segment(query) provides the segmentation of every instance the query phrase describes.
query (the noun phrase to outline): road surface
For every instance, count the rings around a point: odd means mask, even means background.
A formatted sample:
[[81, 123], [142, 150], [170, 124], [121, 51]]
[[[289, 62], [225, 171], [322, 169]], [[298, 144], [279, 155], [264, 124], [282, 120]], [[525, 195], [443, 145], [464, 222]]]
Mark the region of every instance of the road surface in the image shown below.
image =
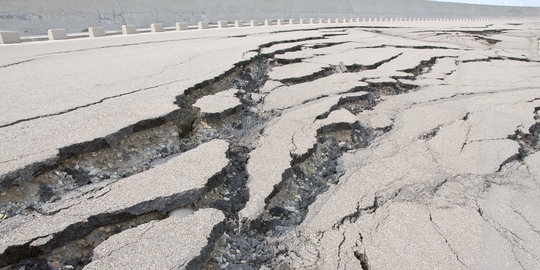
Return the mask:
[[539, 22], [445, 22], [342, 23], [196, 30], [4, 45], [0, 47], [0, 79], [2, 103], [0, 110], [0, 267], [103, 268], [127, 269], [149, 266], [199, 269], [539, 269], [540, 265], [540, 87]]

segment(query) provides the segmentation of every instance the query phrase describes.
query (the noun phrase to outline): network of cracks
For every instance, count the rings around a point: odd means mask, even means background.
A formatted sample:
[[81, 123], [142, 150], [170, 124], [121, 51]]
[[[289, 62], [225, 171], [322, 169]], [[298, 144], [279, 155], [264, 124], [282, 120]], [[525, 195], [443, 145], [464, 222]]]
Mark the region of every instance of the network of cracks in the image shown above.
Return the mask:
[[[277, 61], [275, 55], [307, 48], [301, 45], [266, 54], [261, 50], [282, 43], [302, 42], [309, 39], [297, 39], [261, 45], [256, 56], [249, 60], [238, 63], [231, 69], [219, 76], [188, 89], [176, 98], [177, 110], [162, 118], [143, 121], [128, 129], [132, 132], [119, 134], [114, 144], [99, 140], [65, 149], [61, 153], [61, 161], [53, 165], [41, 166], [25, 181], [4, 185], [0, 200], [3, 219], [15, 216], [23, 216], [38, 213], [49, 215], [54, 214], [43, 210], [46, 205], [58, 200], [71, 191], [99, 183], [109, 183], [147, 170], [168, 157], [185, 152], [213, 139], [224, 139], [230, 144], [226, 156], [230, 162], [221, 172], [211, 178], [202, 193], [194, 199], [151, 209], [139, 215], [121, 214], [100, 217], [53, 236], [48, 246], [37, 249], [28, 245], [15, 247], [0, 258], [3, 269], [81, 269], [91, 262], [94, 248], [113, 235], [149, 222], [167, 218], [171, 211], [178, 209], [196, 210], [206, 208], [220, 209], [227, 218], [213, 228], [207, 245], [198, 256], [187, 265], [187, 269], [258, 269], [263, 266], [288, 270], [288, 264], [282, 255], [288, 252], [283, 237], [303, 221], [310, 206], [319, 195], [338, 183], [344, 172], [340, 157], [346, 152], [367, 147], [377, 137], [391, 130], [392, 126], [373, 130], [359, 121], [352, 123], [334, 123], [317, 129], [316, 142], [304, 155], [293, 155], [288, 169], [283, 172], [281, 181], [267, 198], [264, 212], [257, 219], [246, 222], [237, 215], [249, 199], [247, 165], [250, 153], [257, 145], [257, 141], [270, 121], [279, 117], [282, 111], [264, 111], [260, 105], [265, 102], [261, 89], [268, 79], [268, 72], [274, 67], [301, 61]], [[343, 93], [364, 92], [368, 94], [344, 97], [328, 111], [316, 118], [325, 119], [332, 111], [344, 109], [355, 115], [374, 108], [382, 96], [400, 94], [415, 90], [417, 86], [396, 81], [392, 83], [368, 83], [368, 86], [356, 87]], [[198, 99], [233, 88], [238, 89], [237, 97], [242, 105], [218, 114], [202, 115], [192, 106]], [[317, 80], [341, 72], [357, 72], [376, 68], [392, 59], [369, 66], [356, 65], [346, 66], [341, 65], [331, 66], [309, 76], [281, 81], [285, 86]], [[514, 138], [522, 144], [523, 155], [537, 147], [539, 127], [533, 126], [530, 134], [516, 134]], [[403, 71], [409, 74], [405, 79], [411, 80], [430, 71], [437, 58], [417, 64], [415, 68]], [[312, 49], [334, 46], [342, 43], [327, 41], [324, 35]], [[356, 257], [361, 263], [363, 269], [369, 269], [369, 262], [365, 254], [357, 253]]]

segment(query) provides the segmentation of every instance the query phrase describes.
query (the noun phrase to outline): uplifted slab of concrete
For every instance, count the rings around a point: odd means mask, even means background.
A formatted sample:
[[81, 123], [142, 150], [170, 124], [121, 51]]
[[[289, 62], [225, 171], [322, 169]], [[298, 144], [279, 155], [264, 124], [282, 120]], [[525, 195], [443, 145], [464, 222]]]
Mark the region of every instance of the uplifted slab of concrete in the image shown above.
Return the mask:
[[265, 110], [280, 110], [292, 107], [293, 106], [302, 104], [304, 102], [322, 97], [346, 92], [352, 90], [357, 87], [367, 86], [367, 83], [360, 81], [361, 77], [354, 73], [339, 73], [330, 76], [308, 82], [298, 84], [285, 87], [281, 87], [273, 91], [266, 97], [264, 107]]
[[[32, 219], [9, 231], [1, 236], [0, 252], [2, 260], [8, 260], [9, 255], [5, 250], [22, 248], [20, 252], [27, 252], [27, 246], [31, 244], [35, 248], [43, 248], [59, 241], [56, 237], [62, 234], [72, 226], [79, 226], [83, 228], [90, 226], [97, 226], [91, 220], [100, 220], [104, 222], [123, 214], [139, 215], [154, 211], [168, 211], [195, 202], [203, 191], [209, 179], [219, 173], [227, 165], [228, 161], [225, 154], [228, 148], [228, 143], [222, 140], [213, 140], [194, 149], [170, 159], [166, 162], [144, 172], [123, 179], [92, 191], [83, 193], [81, 197], [68, 199], [55, 204], [53, 209], [49, 209], [49, 215], [33, 215]], [[37, 238], [45, 238], [47, 241], [34, 242]], [[76, 232], [70, 234], [77, 236]], [[81, 237], [85, 235], [77, 235]]]
[[160, 221], [153, 221], [115, 235], [105, 241], [95, 248], [92, 260], [84, 269], [132, 269], [136, 268], [153, 269], [185, 269], [188, 263], [201, 254], [203, 248], [207, 246], [213, 228], [219, 223], [224, 221], [225, 217], [221, 211], [213, 209], [202, 209], [187, 217], [170, 217]]
[[193, 106], [200, 109], [201, 114], [206, 115], [212, 115], [224, 113], [233, 110], [242, 104], [240, 101], [235, 95], [240, 90], [236, 89], [232, 89], [224, 91], [211, 95], [205, 96], [197, 100], [197, 101]]
[[330, 53], [322, 56], [317, 56], [307, 60], [307, 62], [314, 63], [320, 63], [336, 65], [341, 62], [347, 66], [355, 65], [366, 66], [371, 66], [395, 57], [400, 54], [404, 50], [396, 48], [373, 48], [375, 49], [350, 50], [339, 52]]
[[268, 75], [270, 79], [279, 81], [284, 80], [298, 79], [303, 77], [307, 77], [322, 70], [323, 68], [328, 66], [328, 65], [316, 63], [312, 63], [300, 62], [301, 63], [296, 63], [283, 66], [276, 67], [271, 70]]

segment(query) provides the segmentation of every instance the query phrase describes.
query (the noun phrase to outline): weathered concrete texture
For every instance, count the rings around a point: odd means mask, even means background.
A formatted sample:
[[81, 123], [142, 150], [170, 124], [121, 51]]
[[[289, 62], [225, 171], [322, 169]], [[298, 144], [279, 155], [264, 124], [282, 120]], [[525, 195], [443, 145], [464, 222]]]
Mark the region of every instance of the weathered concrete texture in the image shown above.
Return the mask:
[[137, 26], [135, 25], [129, 24], [127, 25], [122, 25], [122, 34], [126, 35], [131, 34], [133, 34], [137, 33]]
[[[46, 215], [35, 214], [32, 219], [2, 234], [1, 239], [0, 250], [2, 261], [8, 263], [29, 251], [28, 244], [33, 247], [46, 249], [55, 243], [66, 241], [62, 236], [69, 238], [84, 236], [87, 227], [95, 227], [97, 223], [106, 223], [123, 214], [138, 215], [154, 211], [168, 211], [193, 203], [198, 199], [211, 177], [219, 173], [228, 163], [225, 153], [229, 144], [221, 140], [213, 140], [194, 149], [172, 158], [164, 163], [142, 173], [111, 183], [102, 184], [81, 193], [76, 197], [69, 196], [65, 199], [48, 206], [45, 210]], [[16, 249], [17, 255], [9, 255], [8, 250]], [[70, 227], [81, 228], [73, 233], [69, 231]], [[36, 242], [40, 237], [47, 240]]]
[[273, 91], [266, 97], [264, 107], [265, 110], [279, 110], [289, 108], [307, 101], [330, 95], [342, 93], [352, 90], [356, 87], [367, 86], [367, 83], [361, 82], [361, 77], [353, 73], [340, 73], [328, 77], [313, 81], [279, 88]]
[[115, 235], [104, 242], [94, 249], [94, 255], [91, 263], [83, 269], [132, 269], [136, 268], [155, 269], [184, 269], [191, 260], [200, 255], [203, 248], [207, 245], [213, 228], [219, 223], [224, 221], [225, 217], [219, 210], [211, 209], [201, 209], [190, 216], [184, 217], [172, 217], [159, 221], [150, 222]]
[[163, 32], [164, 30], [163, 24], [161, 23], [153, 23], [149, 26], [151, 27], [151, 31], [154, 32]]
[[90, 27], [88, 28], [89, 36], [92, 37], [99, 37], [104, 36], [106, 35], [105, 31], [103, 27]]
[[285, 80], [295, 78], [303, 77], [311, 75], [322, 70], [326, 66], [323, 64], [299, 62], [301, 63], [297, 63], [289, 65], [274, 68], [269, 74], [269, 78], [273, 80]]
[[207, 114], [217, 114], [222, 113], [229, 110], [232, 110], [241, 105], [240, 101], [235, 95], [240, 90], [236, 89], [232, 89], [220, 92], [216, 94], [212, 95], [206, 96], [198, 100], [193, 106], [199, 108], [201, 113], [204, 115]]
[[14, 31], [1, 31], [0, 34], [0, 44], [7, 44], [14, 43], [18, 43], [22, 40], [20, 40], [20, 35], [18, 32]]
[[65, 29], [50, 29], [47, 31], [49, 40], [60, 40], [65, 39], [67, 38], [67, 34]]
[[199, 21], [198, 24], [198, 28], [201, 29], [208, 29], [209, 27], [209, 23], [204, 21]]
[[183, 30], [187, 30], [188, 28], [188, 24], [184, 22], [177, 22], [176, 25], [176, 30], [178, 31]]

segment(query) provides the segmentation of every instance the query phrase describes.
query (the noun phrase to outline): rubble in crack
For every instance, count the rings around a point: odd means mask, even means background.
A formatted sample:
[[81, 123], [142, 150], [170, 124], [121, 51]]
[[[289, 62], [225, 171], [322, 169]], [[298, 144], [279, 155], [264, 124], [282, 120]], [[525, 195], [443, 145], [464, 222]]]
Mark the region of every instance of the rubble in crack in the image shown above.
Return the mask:
[[180, 139], [181, 130], [173, 123], [169, 123], [137, 133], [119, 142], [116, 146], [102, 149], [96, 152], [79, 155], [63, 161], [53, 168], [40, 174], [28, 182], [21, 185], [14, 185], [0, 194], [0, 211], [6, 218], [18, 215], [27, 215], [38, 211], [43, 204], [60, 199], [63, 194], [82, 186], [107, 180], [117, 180], [141, 172], [150, 168], [154, 160], [161, 159], [180, 152], [183, 145]]

